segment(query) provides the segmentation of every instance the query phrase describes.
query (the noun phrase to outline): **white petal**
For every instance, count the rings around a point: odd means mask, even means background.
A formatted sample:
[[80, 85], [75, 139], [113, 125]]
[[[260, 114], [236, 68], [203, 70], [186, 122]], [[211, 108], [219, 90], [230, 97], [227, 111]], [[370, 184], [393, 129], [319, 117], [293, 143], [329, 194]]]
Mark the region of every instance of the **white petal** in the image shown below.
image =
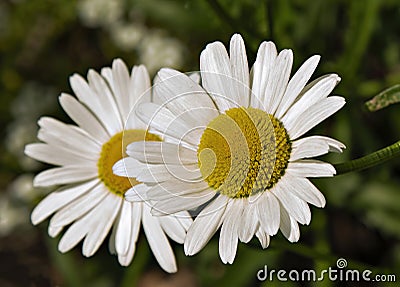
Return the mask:
[[283, 121], [284, 124], [290, 136], [291, 140], [295, 140], [296, 139], [324, 120], [329, 117], [343, 107], [345, 103], [345, 99], [341, 97], [336, 96], [332, 96], [327, 98], [320, 101], [306, 110], [303, 114], [299, 115], [293, 123], [291, 121], [290, 125]]
[[281, 186], [285, 193], [294, 193], [297, 197], [318, 207], [324, 207], [326, 202], [323, 195], [308, 179], [301, 177], [294, 176], [289, 170], [280, 180], [282, 182]]
[[187, 211], [180, 211], [182, 212], [178, 212], [173, 215], [176, 219], [177, 218], [182, 227], [187, 231], [192, 224], [193, 222], [193, 220], [189, 212]]
[[86, 105], [96, 116], [102, 123], [110, 135], [118, 133], [122, 130], [122, 126], [118, 124], [115, 120], [115, 115], [109, 113], [108, 107], [104, 105], [99, 101], [98, 96], [89, 86], [87, 82], [78, 74], [74, 74], [74, 75], [70, 77], [70, 83], [73, 90], [76, 95], [80, 101]]
[[316, 160], [298, 160], [300, 161], [290, 162], [287, 168], [287, 172], [288, 172], [299, 177], [331, 177], [336, 174], [336, 170], [331, 164]]
[[237, 251], [238, 239], [238, 230], [240, 222], [241, 217], [243, 212], [243, 207], [240, 200], [232, 199], [226, 208], [225, 214], [225, 218], [222, 225], [220, 234], [219, 243], [219, 254], [222, 261], [225, 265], [227, 263], [232, 264], [234, 260]]
[[139, 184], [135, 185], [131, 188], [125, 192], [125, 199], [130, 202], [139, 202], [146, 201], [148, 196], [147, 197], [147, 193], [149, 189], [149, 187], [144, 184]]
[[146, 103], [151, 101], [151, 83], [149, 75], [147, 69], [143, 64], [139, 66], [134, 66], [132, 69], [130, 82], [129, 95], [129, 102], [130, 111], [129, 116], [126, 120], [126, 124], [125, 129], [146, 129], [146, 125], [137, 117], [135, 111], [140, 103]]
[[279, 203], [275, 196], [269, 191], [266, 191], [262, 194], [261, 194], [256, 202], [257, 212], [261, 228], [269, 235], [275, 235], [279, 229], [280, 217], [279, 207]]
[[[143, 120], [150, 128], [150, 132], [154, 133], [161, 136], [161, 138], [173, 140], [177, 142], [183, 142], [195, 147], [199, 144], [201, 136], [205, 126], [209, 122], [203, 123], [200, 121], [194, 121], [194, 119], [198, 119], [202, 117], [207, 109], [209, 108], [193, 106], [191, 110], [186, 110], [176, 115], [166, 108], [152, 103], [142, 103], [136, 111], [139, 118]], [[148, 129], [147, 125], [145, 129]]]
[[130, 244], [131, 238], [132, 222], [133, 218], [132, 213], [132, 203], [123, 200], [121, 211], [117, 225], [117, 229], [115, 237], [115, 249], [118, 254], [126, 254], [128, 250]]
[[97, 170], [96, 166], [68, 166], [66, 167], [59, 167], [46, 170], [38, 174], [34, 179], [34, 186], [42, 187], [48, 186], [66, 184], [75, 183], [83, 181], [92, 179], [97, 177]]
[[41, 128], [39, 131], [38, 136], [39, 139], [51, 145], [67, 150], [71, 153], [78, 155], [84, 158], [90, 159], [97, 158], [101, 148], [101, 145], [97, 142], [88, 134], [83, 130], [76, 126], [66, 124], [53, 118], [46, 117], [42, 117], [38, 122]]
[[165, 234], [160, 225], [159, 219], [155, 217], [150, 214], [150, 208], [145, 203], [143, 210], [143, 228], [152, 251], [157, 260], [160, 265], [166, 272], [173, 273], [177, 271], [177, 268], [175, 258], [173, 251]]
[[182, 146], [171, 143], [165, 142], [156, 142], [145, 141], [141, 142], [135, 142], [127, 146], [127, 154], [137, 160], [148, 163], [158, 163], [181, 164], [197, 164], [197, 155], [196, 151], [187, 148]]
[[120, 210], [122, 202], [122, 198], [111, 193], [109, 193], [107, 197], [95, 208], [90, 216], [93, 218], [91, 223], [91, 227], [88, 232], [84, 240], [82, 248], [82, 254], [87, 257], [92, 256], [98, 249], [102, 243], [109, 232]]
[[291, 50], [282, 50], [279, 54], [275, 61], [272, 72], [269, 77], [267, 85], [265, 89], [264, 106], [269, 114], [274, 114], [277, 108], [281, 101], [284, 94], [290, 77], [291, 69], [293, 61], [293, 54]]
[[298, 241], [300, 236], [300, 232], [299, 227], [297, 222], [294, 218], [290, 216], [283, 206], [281, 206], [280, 211], [280, 219], [281, 217], [280, 229], [283, 235], [291, 242], [296, 242]]
[[227, 52], [224, 46], [221, 42], [213, 42], [215, 43], [208, 44], [201, 54], [200, 59], [200, 66], [202, 82], [203, 87], [206, 89], [217, 105], [220, 111], [225, 111], [240, 104], [237, 101], [238, 97], [237, 93], [232, 84], [231, 63]]
[[[118, 256], [118, 259], [121, 265], [124, 266], [128, 266], [131, 262], [135, 253], [136, 248], [136, 244], [138, 237], [142, 217], [143, 207], [143, 203], [132, 203], [131, 206], [132, 211], [131, 212], [132, 219], [131, 222], [131, 229], [129, 241], [129, 245], [127, 249], [126, 253], [120, 254], [119, 252]], [[126, 227], [121, 223], [117, 224], [123, 233], [123, 231], [122, 230]]]
[[96, 206], [108, 195], [109, 191], [101, 184], [99, 184], [91, 190], [65, 206], [61, 209], [53, 216], [51, 220], [51, 224], [55, 227], [60, 226], [64, 226], [68, 225], [82, 216], [88, 212]]
[[113, 83], [112, 85], [114, 94], [117, 104], [119, 110], [121, 114], [123, 120], [127, 119], [131, 108], [130, 103], [129, 97], [130, 93], [130, 76], [127, 67], [124, 62], [120, 59], [115, 59], [112, 64], [112, 75]]
[[113, 173], [116, 175], [123, 177], [136, 177], [140, 172], [143, 167], [147, 167], [144, 164], [134, 159], [129, 157], [125, 157], [118, 161], [113, 165]]
[[32, 144], [28, 144], [25, 148], [25, 154], [34, 159], [50, 164], [62, 166], [63, 165], [73, 165], [78, 164], [89, 165], [91, 164], [96, 165], [97, 159], [89, 160], [73, 153], [68, 150], [60, 148], [59, 147], [43, 143], [34, 143]]
[[308, 109], [320, 101], [324, 99], [331, 93], [335, 86], [339, 83], [340, 79], [338, 75], [334, 74], [330, 74], [320, 78], [316, 83], [312, 86], [303, 94], [301, 96], [296, 103], [294, 103], [282, 120], [286, 125], [291, 126], [297, 119], [301, 115]]
[[183, 244], [186, 235], [186, 231], [184, 227], [179, 223], [179, 219], [177, 218], [173, 215], [169, 216], [165, 216], [159, 217], [159, 221], [165, 233], [173, 240], [178, 243]]
[[[212, 119], [218, 115], [217, 111], [214, 104], [209, 96], [200, 85], [194, 82], [186, 75], [172, 69], [164, 68], [158, 72], [158, 80], [153, 88], [154, 92], [154, 97], [158, 97], [160, 102], [161, 102], [175, 115], [185, 114], [181, 117], [183, 121], [191, 123], [207, 123]], [[192, 115], [191, 113], [183, 113], [187, 111], [195, 110], [200, 108], [204, 113], [196, 113], [196, 115]]]
[[[172, 197], [187, 196], [191, 196], [196, 194], [205, 190], [209, 190], [209, 187], [207, 183], [203, 181], [197, 182], [196, 183], [179, 181], [173, 180], [169, 180], [171, 181], [162, 182], [158, 184], [153, 186], [147, 191], [147, 195], [149, 199], [158, 201], [167, 199]], [[214, 194], [215, 196], [215, 191]]]
[[198, 207], [205, 203], [211, 199], [215, 196], [215, 192], [211, 190], [206, 190], [199, 192], [190, 194], [182, 196], [172, 196], [164, 200], [156, 202], [152, 210], [152, 215], [168, 215], [173, 214], [179, 211], [190, 210]]
[[190, 256], [195, 254], [199, 252], [207, 243], [218, 229], [222, 223], [223, 215], [225, 211], [228, 200], [226, 196], [221, 195], [216, 198], [201, 211], [192, 224], [189, 229], [185, 240], [184, 247], [185, 254]]
[[84, 194], [93, 188], [98, 182], [97, 179], [85, 183], [73, 186], [69, 186], [63, 187], [51, 193], [46, 197], [36, 206], [32, 212], [31, 217], [31, 222], [35, 225], [41, 222], [53, 213], [78, 197]]
[[122, 130], [123, 124], [123, 120], [121, 116], [115, 100], [120, 95], [115, 95], [115, 99], [112, 92], [109, 87], [104, 78], [95, 71], [91, 69], [88, 73], [88, 80], [89, 86], [93, 92], [97, 95], [97, 100], [101, 109], [102, 115], [99, 119], [103, 124], [105, 126], [112, 126], [115, 131]]
[[50, 237], [54, 238], [58, 236], [64, 227], [62, 226], [54, 227], [50, 224], [49, 223], [48, 229], [48, 233]]
[[263, 249], [266, 249], [269, 245], [270, 241], [270, 237], [260, 226], [257, 230], [256, 235], [259, 240], [260, 243]]
[[249, 83], [249, 69], [248, 65], [246, 52], [244, 43], [242, 38], [238, 33], [232, 36], [230, 43], [230, 60], [232, 75], [233, 79], [232, 80], [233, 87], [235, 91], [236, 97], [234, 100], [240, 106], [248, 107], [249, 103], [249, 97], [251, 93]]
[[241, 223], [239, 227], [239, 240], [242, 242], [247, 243], [251, 240], [259, 226], [257, 212], [256, 204], [246, 199], [244, 208], [243, 209], [243, 213]]
[[275, 44], [272, 42], [263, 42], [260, 46], [258, 50], [256, 60], [253, 67], [253, 72], [252, 91], [255, 97], [251, 97], [251, 106], [263, 109], [267, 109], [264, 105], [266, 92], [265, 91], [270, 77], [272, 77], [273, 67], [275, 60], [277, 56], [277, 50]]
[[345, 147], [345, 145], [338, 141], [334, 139], [328, 137], [320, 136], [311, 136], [309, 137], [305, 137], [292, 142], [292, 152], [290, 158], [291, 161], [294, 161], [298, 159], [304, 158], [308, 158], [318, 156], [324, 154], [328, 152], [341, 152]]
[[108, 140], [110, 136], [100, 122], [88, 109], [72, 96], [67, 94], [62, 94], [59, 98], [60, 103], [63, 108], [70, 118], [97, 141], [100, 145]]
[[190, 166], [180, 165], [147, 165], [145, 169], [144, 167], [136, 177], [138, 181], [149, 183], [150, 182], [154, 183], [158, 183], [169, 180], [177, 180], [190, 182], [198, 180], [202, 178], [199, 168], [194, 168]]
[[303, 200], [294, 195], [292, 192], [287, 192], [289, 187], [282, 184], [277, 184], [271, 191], [279, 200], [280, 202], [292, 217], [302, 224], [309, 224], [311, 220], [311, 214], [310, 209], [307, 203]]
[[276, 112], [276, 117], [281, 118], [295, 101], [306, 84], [311, 77], [316, 68], [318, 64], [320, 59], [320, 55], [314, 55], [305, 61], [302, 66], [301, 66], [290, 80], [287, 86], [287, 88], [280, 104]]

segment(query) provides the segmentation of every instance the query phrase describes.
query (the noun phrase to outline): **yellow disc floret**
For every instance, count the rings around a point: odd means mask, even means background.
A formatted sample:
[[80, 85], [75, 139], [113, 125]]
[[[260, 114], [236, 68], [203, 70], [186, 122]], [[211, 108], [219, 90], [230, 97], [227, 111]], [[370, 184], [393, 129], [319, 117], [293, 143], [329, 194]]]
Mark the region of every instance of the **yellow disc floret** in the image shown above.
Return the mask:
[[233, 108], [218, 116], [209, 123], [202, 135], [198, 150], [198, 158], [201, 174], [208, 185], [220, 193], [233, 198], [242, 198], [270, 189], [283, 175], [287, 166], [291, 150], [291, 145], [289, 137], [282, 123], [271, 115], [259, 109], [243, 108]]
[[139, 183], [135, 178], [121, 177], [113, 174], [112, 167], [116, 162], [126, 156], [125, 150], [127, 145], [133, 142], [146, 140], [147, 141], [160, 141], [161, 139], [156, 135], [150, 133], [144, 130], [134, 129], [130, 130], [126, 130], [115, 135], [107, 142], [103, 144], [99, 160], [97, 164], [98, 168], [98, 175], [100, 179], [109, 190], [110, 191], [122, 197], [126, 191], [131, 187]]

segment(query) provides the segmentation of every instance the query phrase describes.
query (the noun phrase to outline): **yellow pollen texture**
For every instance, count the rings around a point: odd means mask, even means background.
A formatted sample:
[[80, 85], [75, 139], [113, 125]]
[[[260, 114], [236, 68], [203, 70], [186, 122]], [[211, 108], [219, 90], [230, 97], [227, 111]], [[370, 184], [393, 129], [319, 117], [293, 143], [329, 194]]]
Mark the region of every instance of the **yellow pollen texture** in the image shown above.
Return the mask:
[[289, 137], [282, 123], [271, 115], [260, 109], [240, 107], [231, 109], [213, 119], [207, 126], [202, 136], [198, 149], [198, 160], [202, 176], [209, 186], [218, 192], [233, 198], [243, 198], [270, 189], [283, 175], [287, 166], [291, 150], [291, 145]]
[[147, 141], [162, 141], [159, 137], [144, 130], [134, 129], [130, 130], [126, 130], [115, 135], [107, 142], [103, 144], [99, 160], [98, 161], [98, 175], [100, 179], [110, 191], [122, 197], [126, 191], [133, 186], [140, 183], [134, 178], [121, 177], [113, 174], [112, 167], [117, 161], [127, 156], [125, 152], [127, 145], [133, 142], [146, 140]]

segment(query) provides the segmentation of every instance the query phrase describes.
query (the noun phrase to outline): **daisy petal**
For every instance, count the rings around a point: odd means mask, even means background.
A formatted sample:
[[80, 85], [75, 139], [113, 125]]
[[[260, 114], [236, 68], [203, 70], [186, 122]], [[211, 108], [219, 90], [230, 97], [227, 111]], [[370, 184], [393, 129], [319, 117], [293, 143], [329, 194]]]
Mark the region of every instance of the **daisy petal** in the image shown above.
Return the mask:
[[259, 222], [257, 214], [256, 206], [251, 202], [247, 199], [245, 205], [243, 208], [243, 213], [241, 223], [239, 227], [239, 240], [242, 242], [247, 243], [251, 240], [259, 226], [258, 222]]
[[283, 235], [291, 242], [296, 242], [298, 241], [300, 236], [300, 232], [299, 227], [297, 222], [294, 218], [290, 216], [283, 206], [281, 206], [280, 211], [280, 216], [281, 220], [280, 225], [280, 229]]
[[89, 160], [73, 153], [68, 150], [65, 150], [56, 146], [50, 145], [43, 143], [36, 143], [32, 144], [25, 145], [25, 154], [32, 158], [50, 164], [63, 166], [61, 165], [72, 165], [81, 164], [85, 165], [96, 164], [96, 159]]
[[326, 202], [324, 197], [322, 193], [307, 179], [302, 177], [298, 177], [288, 171], [281, 179], [282, 183], [282, 187], [286, 193], [292, 193], [297, 196], [297, 197], [318, 207], [324, 207]]
[[187, 118], [190, 113], [190, 117], [199, 118], [203, 117], [205, 111], [211, 108], [199, 107], [194, 107], [190, 110], [182, 111], [180, 114], [176, 115], [166, 108], [152, 103], [142, 103], [136, 111], [138, 117], [144, 121], [150, 127], [150, 131], [159, 135], [163, 138], [171, 139], [177, 142], [184, 142], [196, 147], [199, 143], [200, 139], [205, 123], [195, 122]]
[[300, 161], [290, 162], [287, 168], [287, 172], [288, 172], [299, 177], [331, 177], [336, 174], [336, 170], [331, 164], [316, 160], [298, 160]]
[[162, 182], [156, 185], [151, 187], [147, 192], [148, 199], [153, 200], [157, 200], [159, 201], [173, 197], [184, 196], [190, 196], [196, 193], [201, 192], [205, 190], [209, 190], [209, 186], [206, 182], [202, 181], [194, 183], [190, 182], [185, 182], [170, 180], [171, 181]]
[[270, 240], [270, 236], [260, 227], [259, 227], [256, 232], [256, 235], [259, 240], [260, 243], [263, 249], [265, 249], [269, 246]]
[[159, 221], [165, 233], [173, 240], [178, 243], [183, 244], [186, 235], [186, 231], [183, 226], [179, 223], [179, 221], [177, 217], [170, 215], [172, 216], [165, 216], [159, 217]]
[[320, 136], [311, 136], [309, 137], [305, 137], [292, 142], [292, 151], [290, 159], [292, 161], [303, 158], [308, 158], [317, 156], [322, 155], [329, 152], [341, 152], [345, 147], [345, 145], [338, 141], [334, 139], [328, 137]]
[[190, 256], [195, 254], [199, 252], [207, 243], [218, 229], [222, 223], [223, 215], [225, 211], [228, 200], [229, 199], [225, 196], [220, 195], [204, 208], [196, 218], [193, 223], [188, 230], [184, 245], [184, 250], [186, 255]]
[[293, 54], [291, 50], [282, 50], [279, 54], [274, 63], [274, 68], [268, 79], [267, 85], [265, 89], [264, 106], [269, 114], [274, 114], [280, 103], [285, 92], [288, 82], [290, 76], [293, 59]]
[[126, 157], [116, 162], [113, 167], [113, 173], [116, 175], [123, 177], [136, 177], [140, 172], [142, 167], [146, 168], [145, 167], [145, 165], [134, 159], [130, 157]]
[[130, 156], [140, 161], [148, 163], [158, 163], [181, 164], [197, 164], [197, 155], [196, 151], [187, 148], [183, 146], [171, 143], [165, 142], [156, 142], [145, 141], [141, 142], [135, 142], [129, 145], [128, 145], [126, 153]]
[[239, 217], [241, 218], [243, 211], [243, 205], [241, 201], [235, 200], [231, 200], [228, 204], [226, 208], [225, 214], [225, 218], [222, 225], [220, 233], [219, 246], [219, 254], [221, 259], [223, 263], [227, 263], [232, 264], [234, 260], [237, 251], [238, 239], [238, 222], [240, 223]]
[[99, 119], [102, 121], [108, 121], [102, 124], [107, 125], [113, 126], [117, 130], [122, 130], [123, 122], [116, 103], [115, 99], [121, 98], [119, 97], [114, 97], [108, 85], [103, 77], [95, 71], [91, 69], [89, 70], [87, 78], [88, 78], [89, 87], [94, 91], [98, 98], [98, 102], [101, 103], [102, 112], [108, 114]]
[[183, 196], [178, 196], [170, 197], [162, 201], [159, 201], [153, 205], [152, 214], [157, 216], [162, 215], [168, 215], [173, 214], [180, 211], [186, 210], [190, 210], [199, 206], [205, 203], [211, 199], [215, 196], [215, 192], [208, 190], [203, 191]]
[[78, 198], [62, 208], [53, 216], [51, 220], [51, 224], [55, 227], [60, 226], [64, 226], [68, 225], [82, 216], [88, 212], [96, 206], [103, 200], [109, 192], [101, 183], [91, 190]]
[[148, 196], [147, 193], [149, 189], [149, 188], [147, 185], [143, 184], [138, 184], [136, 185], [135, 185], [131, 188], [125, 192], [125, 200], [129, 201], [130, 202], [141, 202], [146, 201]]
[[332, 96], [327, 98], [320, 101], [306, 110], [305, 112], [297, 117], [295, 121], [291, 122], [288, 126], [286, 122], [284, 123], [292, 140], [296, 139], [324, 120], [329, 117], [343, 107], [345, 103], [345, 99], [341, 97], [336, 96]]
[[160, 183], [164, 181], [171, 180], [178, 180], [191, 182], [196, 180], [201, 179], [201, 174], [199, 168], [194, 168], [190, 166], [180, 165], [148, 165], [140, 171], [140, 173], [135, 177], [139, 181], [149, 183]]
[[208, 44], [201, 54], [200, 59], [200, 66], [202, 82], [204, 87], [216, 103], [220, 111], [223, 112], [231, 108], [240, 105], [237, 101], [238, 97], [237, 93], [232, 84], [231, 63], [227, 52], [224, 46], [221, 42], [213, 42], [215, 43]]
[[233, 79], [232, 81], [233, 87], [236, 92], [236, 97], [234, 100], [238, 105], [247, 107], [249, 104], [250, 89], [249, 86], [249, 70], [244, 42], [242, 38], [238, 33], [232, 36], [230, 43], [230, 58], [231, 70]]
[[83, 130], [75, 126], [66, 124], [53, 118], [43, 117], [37, 122], [41, 128], [38, 134], [38, 138], [42, 141], [54, 146], [58, 146], [58, 147], [80, 156], [84, 158], [91, 159], [97, 158], [101, 148], [101, 146], [94, 140]]
[[64, 93], [59, 97], [59, 102], [64, 110], [74, 122], [78, 124], [83, 130], [89, 134], [100, 144], [107, 141], [110, 136], [104, 128], [99, 121], [88, 109], [72, 96]]
[[[214, 104], [209, 96], [201, 86], [191, 80], [188, 76], [173, 69], [163, 68], [158, 73], [157, 81], [154, 87], [154, 97], [158, 97], [159, 99], [175, 116], [183, 114], [186, 116], [181, 116], [182, 120], [191, 124], [191, 126], [196, 125], [196, 123], [207, 123], [212, 119], [218, 115], [217, 111]], [[199, 109], [203, 110], [203, 114], [197, 112], [196, 116], [189, 113], [184, 113], [186, 111], [190, 111], [194, 109]]]
[[143, 213], [143, 228], [152, 251], [157, 260], [160, 265], [166, 272], [173, 273], [177, 271], [177, 268], [175, 258], [172, 249], [166, 236], [160, 225], [159, 219], [151, 215], [150, 208], [146, 205], [142, 205], [144, 206]]
[[44, 171], [38, 174], [34, 179], [34, 186], [41, 187], [74, 183], [92, 179], [97, 177], [97, 170], [96, 166], [88, 165], [90, 166], [72, 166], [52, 168]]
[[284, 124], [290, 126], [297, 120], [299, 116], [305, 113], [305, 111], [320, 101], [324, 99], [331, 93], [335, 86], [339, 83], [340, 79], [338, 75], [334, 74], [330, 74], [320, 78], [320, 80], [318, 81], [303, 94], [301, 96], [297, 102], [291, 107], [287, 113], [282, 119]]
[[266, 191], [261, 195], [260, 195], [256, 202], [257, 212], [261, 228], [269, 235], [275, 235], [279, 228], [279, 224], [280, 220], [279, 215], [279, 203], [275, 196], [270, 191]]
[[282, 118], [282, 117], [293, 103], [294, 103], [296, 99], [311, 77], [316, 68], [318, 64], [320, 59], [320, 55], [314, 55], [307, 60], [303, 64], [297, 71], [290, 80], [288, 84], [284, 95], [275, 115], [278, 118]]
[[131, 243], [132, 235], [131, 237], [133, 214], [132, 216], [133, 207], [132, 209], [133, 204], [127, 201], [123, 201], [122, 206], [120, 213], [115, 236], [115, 249], [118, 254], [126, 254]]
[[251, 106], [258, 108], [265, 109], [266, 107], [264, 106], [266, 93], [265, 92], [267, 84], [269, 79], [272, 75], [273, 65], [277, 56], [277, 50], [275, 44], [272, 42], [263, 42], [260, 46], [258, 50], [256, 60], [253, 67], [253, 71], [252, 92], [255, 96], [251, 98]]
[[92, 256], [98, 249], [102, 243], [109, 232], [118, 214], [123, 200], [120, 196], [116, 196], [115, 194], [109, 193], [105, 199], [94, 209], [92, 211], [91, 218], [92, 218], [89, 230], [84, 240], [82, 248], [82, 254], [87, 257]]
[[122, 125], [117, 120], [116, 122], [114, 113], [110, 113], [109, 109], [110, 107], [102, 104], [98, 99], [98, 95], [92, 90], [87, 82], [78, 74], [74, 74], [74, 75], [70, 77], [70, 83], [73, 90], [78, 99], [90, 109], [102, 123], [104, 127], [105, 127], [109, 134], [115, 134], [122, 130]]
[[274, 187], [271, 191], [279, 200], [282, 205], [288, 212], [292, 217], [302, 224], [309, 224], [311, 219], [311, 213], [308, 204], [303, 200], [294, 195], [292, 192], [288, 192], [288, 187], [282, 185], [284, 184], [279, 184]]
[[129, 96], [130, 108], [129, 115], [126, 121], [125, 129], [147, 129], [146, 125], [138, 118], [135, 112], [138, 108], [137, 108], [140, 103], [147, 103], [151, 101], [151, 83], [149, 75], [147, 70], [145, 66], [142, 65], [138, 66], [134, 66], [132, 70], [130, 84], [129, 92], [130, 92]]
[[112, 78], [113, 82], [111, 85], [113, 89], [115, 95], [119, 95], [115, 99], [123, 121], [125, 122], [128, 117], [131, 108], [130, 101], [130, 78], [128, 69], [124, 62], [120, 59], [115, 59], [112, 64]]

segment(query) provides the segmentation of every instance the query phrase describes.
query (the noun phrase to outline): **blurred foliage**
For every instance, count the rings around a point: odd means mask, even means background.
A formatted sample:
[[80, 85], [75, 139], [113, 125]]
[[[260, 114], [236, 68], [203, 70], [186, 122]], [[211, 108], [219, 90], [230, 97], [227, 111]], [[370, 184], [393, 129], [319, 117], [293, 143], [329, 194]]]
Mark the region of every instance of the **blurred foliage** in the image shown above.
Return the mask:
[[[227, 44], [232, 34], [236, 32], [243, 34], [248, 50], [249, 63], [254, 62], [258, 45], [265, 40], [273, 40], [279, 49], [290, 48], [294, 50], [294, 70], [312, 54], [322, 54], [322, 60], [314, 77], [330, 72], [338, 73], [343, 80], [333, 93], [345, 96], [347, 104], [340, 112], [316, 128], [314, 132], [335, 137], [347, 145], [347, 149], [342, 155], [329, 155], [323, 158], [333, 162], [340, 162], [365, 155], [400, 140], [400, 108], [397, 104], [372, 113], [365, 108], [364, 103], [385, 89], [400, 82], [400, 3], [396, 0], [367, 0], [363, 1], [325, 0], [304, 1], [300, 0], [263, 1], [259, 0], [211, 0], [191, 1], [169, 0], [114, 0], [117, 4], [109, 9], [102, 6], [106, 2], [99, 0], [1, 0], [0, 5], [0, 120], [1, 125], [0, 160], [0, 192], [6, 196], [13, 193], [9, 187], [21, 173], [37, 170], [44, 167], [27, 164], [12, 147], [35, 141], [35, 123], [40, 115], [52, 115], [65, 121], [69, 120], [56, 103], [58, 95], [62, 92], [71, 92], [67, 78], [75, 72], [86, 74], [89, 68], [97, 69], [110, 64], [115, 57], [123, 58], [130, 66], [143, 63], [154, 56], [144, 57], [153, 44], [145, 36], [150, 33], [162, 43], [169, 43], [171, 54], [164, 55], [159, 43], [151, 54], [165, 59], [178, 59], [169, 64], [186, 71], [199, 69], [199, 54], [207, 43], [217, 40]], [[106, 243], [92, 259], [83, 258], [78, 247], [64, 255], [59, 254], [56, 247], [58, 239], [49, 239], [45, 229], [46, 223], [28, 231], [20, 228], [0, 237], [0, 286], [158, 286], [244, 286], [281, 286], [282, 282], [257, 282], [256, 273], [265, 265], [275, 269], [312, 269], [321, 270], [336, 266], [336, 260], [341, 257], [346, 258], [350, 268], [371, 269], [374, 273], [393, 274], [400, 280], [400, 165], [398, 160], [392, 160], [378, 167], [329, 179], [313, 180], [327, 198], [327, 206], [322, 211], [312, 207], [313, 216], [310, 226], [301, 228], [300, 243], [290, 244], [280, 234], [272, 238], [270, 247], [263, 251], [256, 242], [249, 245], [240, 244], [235, 262], [232, 266], [221, 264], [218, 254], [218, 232], [203, 251], [193, 257], [185, 257], [181, 246], [175, 245], [180, 272], [171, 276], [160, 271], [142, 235], [132, 266], [121, 268], [115, 258], [108, 254]], [[356, 282], [330, 282], [325, 280], [317, 286], [365, 286]], [[285, 282], [287, 286], [315, 286], [311, 283]], [[122, 36], [124, 45], [116, 40], [123, 27], [130, 28]], [[30, 211], [34, 204], [33, 200], [26, 200], [25, 208]], [[102, 14], [96, 19], [97, 8]], [[139, 36], [132, 35], [137, 27]], [[108, 18], [112, 9], [118, 9]], [[93, 8], [97, 1], [100, 7]]]

